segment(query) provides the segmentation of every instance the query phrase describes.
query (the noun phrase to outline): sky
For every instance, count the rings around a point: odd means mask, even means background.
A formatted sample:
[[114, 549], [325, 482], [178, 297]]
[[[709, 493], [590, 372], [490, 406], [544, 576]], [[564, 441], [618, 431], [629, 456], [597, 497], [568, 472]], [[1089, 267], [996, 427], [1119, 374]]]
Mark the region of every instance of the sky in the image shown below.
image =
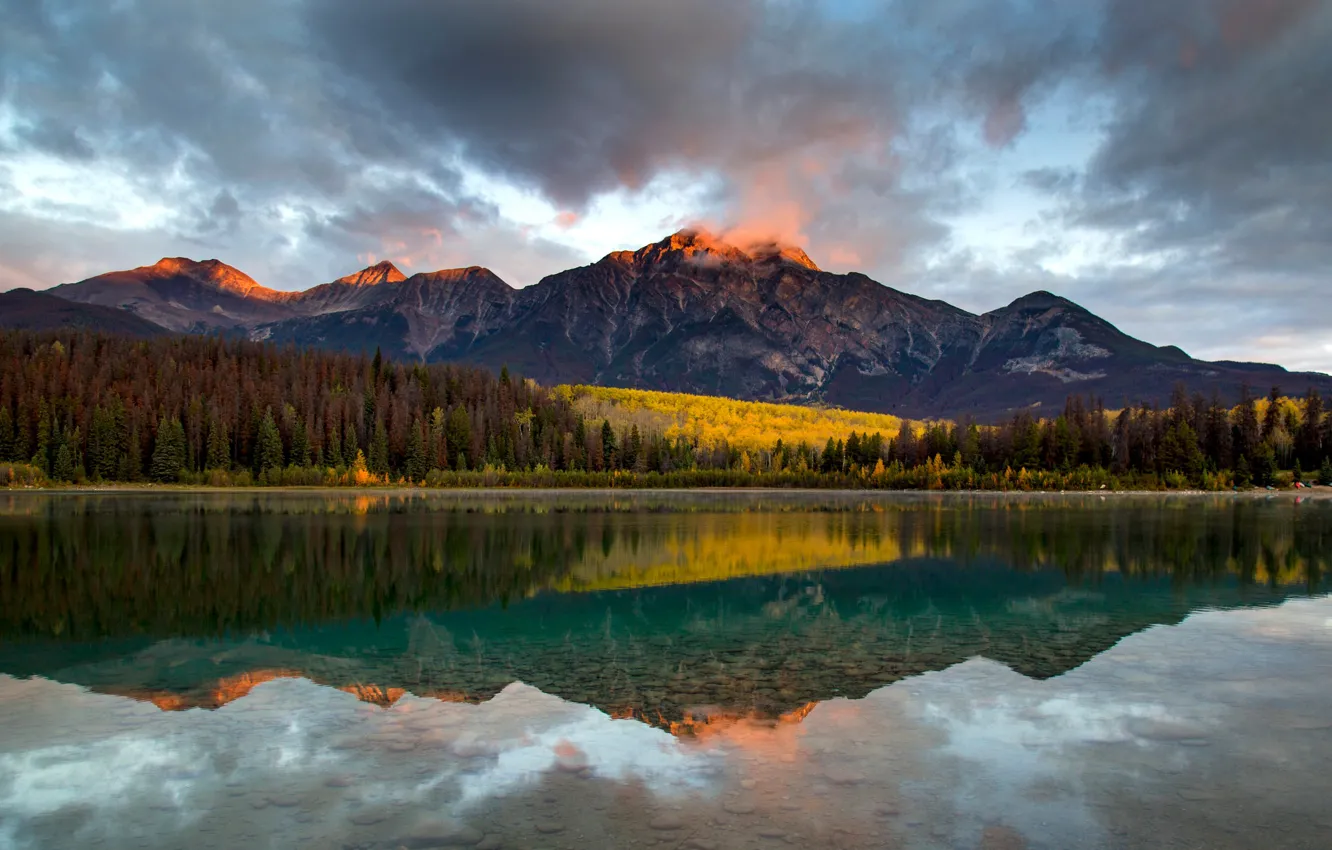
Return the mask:
[[304, 289], [388, 258], [407, 273], [483, 264], [515, 286], [698, 225], [738, 243], [774, 239], [802, 246], [827, 271], [861, 271], [888, 286], [984, 313], [1038, 288], [1071, 298], [1138, 337], [1204, 358], [1257, 360], [1332, 373], [1332, 0], [375, 0], [0, 0], [0, 289], [48, 286], [175, 256], [222, 259], [274, 289]]

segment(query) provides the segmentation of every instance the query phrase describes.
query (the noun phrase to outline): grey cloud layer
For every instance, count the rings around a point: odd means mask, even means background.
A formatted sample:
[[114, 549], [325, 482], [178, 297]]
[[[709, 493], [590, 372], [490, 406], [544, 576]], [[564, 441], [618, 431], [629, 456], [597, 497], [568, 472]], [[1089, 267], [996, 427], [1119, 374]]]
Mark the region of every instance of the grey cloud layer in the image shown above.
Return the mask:
[[[1027, 0], [854, 3], [837, 0], [477, 0], [230, 0], [131, 0], [111, 5], [62, 0], [0, 0], [0, 102], [17, 123], [0, 140], [0, 160], [32, 149], [73, 162], [110, 162], [179, 214], [160, 227], [165, 242], [209, 249], [279, 285], [346, 270], [355, 255], [396, 253], [429, 262], [489, 260], [468, 252], [468, 241], [510, 258], [509, 275], [526, 281], [577, 260], [571, 250], [534, 240], [463, 188], [462, 167], [538, 191], [561, 209], [580, 210], [600, 193], [637, 190], [667, 172], [694, 175], [720, 186], [707, 219], [803, 237], [825, 265], [861, 268], [918, 291], [936, 286], [992, 303], [1048, 273], [1006, 272], [974, 263], [947, 223], [987, 190], [968, 166], [984, 144], [1001, 148], [1032, 132], [1032, 110], [1059, 88], [1109, 104], [1104, 134], [1086, 170], [1038, 172], [1025, 179], [1057, 203], [1049, 251], [1088, 231], [1110, 238], [1127, 260], [1150, 255], [1165, 266], [1155, 273], [1107, 269], [1066, 283], [1112, 317], [1125, 298], [1124, 316], [1157, 303], [1164, 317], [1186, 297], [1209, 311], [1279, 277], [1292, 307], [1263, 312], [1267, 330], [1332, 316], [1317, 300], [1332, 250], [1332, 113], [1324, 102], [1332, 84], [1332, 4], [1324, 0]], [[90, 226], [51, 213], [14, 224], [53, 233]], [[955, 278], [911, 277], [931, 256]]]

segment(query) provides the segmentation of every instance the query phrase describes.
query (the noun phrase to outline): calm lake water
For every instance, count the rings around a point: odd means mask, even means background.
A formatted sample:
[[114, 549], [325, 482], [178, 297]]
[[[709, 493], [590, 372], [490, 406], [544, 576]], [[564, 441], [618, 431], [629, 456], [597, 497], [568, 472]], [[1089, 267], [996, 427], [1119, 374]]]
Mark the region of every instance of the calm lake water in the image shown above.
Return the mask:
[[1329, 848], [1332, 840], [1332, 599], [1332, 500], [1089, 496], [1011, 498], [778, 494], [642, 495], [0, 494], [0, 848], [846, 848]]

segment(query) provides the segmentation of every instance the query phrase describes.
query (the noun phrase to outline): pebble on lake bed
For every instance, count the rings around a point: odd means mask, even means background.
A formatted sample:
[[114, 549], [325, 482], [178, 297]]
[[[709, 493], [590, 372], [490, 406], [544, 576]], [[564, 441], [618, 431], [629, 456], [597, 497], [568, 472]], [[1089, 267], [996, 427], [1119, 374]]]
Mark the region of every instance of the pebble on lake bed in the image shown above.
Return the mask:
[[649, 821], [650, 828], [657, 830], [677, 830], [684, 827], [684, 821], [678, 814], [670, 813], [664, 813], [656, 816]]

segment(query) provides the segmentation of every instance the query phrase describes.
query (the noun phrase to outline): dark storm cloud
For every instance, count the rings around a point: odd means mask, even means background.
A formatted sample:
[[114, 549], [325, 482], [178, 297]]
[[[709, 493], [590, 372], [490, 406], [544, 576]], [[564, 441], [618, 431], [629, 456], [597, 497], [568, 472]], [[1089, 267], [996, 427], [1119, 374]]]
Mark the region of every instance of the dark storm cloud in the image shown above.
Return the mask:
[[349, 0], [307, 4], [306, 16], [327, 60], [353, 77], [339, 94], [349, 110], [368, 103], [423, 132], [457, 141], [469, 159], [494, 170], [538, 184], [557, 201], [577, 205], [593, 192], [642, 183], [669, 159], [685, 156], [692, 145], [706, 146], [716, 123], [727, 122], [727, 103], [741, 94], [731, 90], [759, 10], [754, 3], [683, 0], [674, 3], [514, 0], [479, 3], [437, 3], [396, 0], [372, 4]]
[[[9, 152], [37, 151], [67, 160], [96, 159], [114, 169], [143, 194], [174, 210], [174, 219], [160, 224], [158, 236], [163, 242], [236, 250], [233, 261], [242, 266], [248, 256], [267, 266], [272, 226], [306, 208], [325, 216], [366, 202], [393, 175], [410, 172], [432, 185], [441, 227], [451, 215], [469, 208], [448, 152], [382, 120], [336, 106], [330, 99], [331, 86], [322, 60], [313, 51], [296, 5], [255, 0], [134, 0], [112, 4], [89, 4], [67, 0], [0, 0], [0, 117], [7, 113], [13, 123]], [[334, 252], [343, 268], [362, 253], [382, 249], [382, 234], [365, 232], [338, 244], [309, 242], [319, 250]], [[27, 205], [55, 219], [63, 216], [51, 204], [36, 201]], [[279, 285], [310, 285], [279, 273], [268, 280]], [[321, 268], [326, 260], [310, 255], [306, 261]]]
[[1121, 84], [1117, 111], [1085, 182], [1081, 212], [1085, 220], [1106, 227], [1141, 228], [1134, 242], [1144, 249], [1215, 247], [1222, 261], [1258, 270], [1289, 259], [1332, 258], [1332, 222], [1324, 213], [1332, 199], [1332, 110], [1327, 107], [1332, 85], [1332, 5], [1303, 0], [1238, 0], [1169, 4], [1171, 14], [1164, 18], [1161, 5], [1140, 0], [1121, 0], [1111, 7], [1105, 61]]
[[[512, 182], [536, 188], [563, 208], [578, 210], [601, 191], [641, 188], [661, 173], [677, 170], [701, 176], [718, 174], [725, 185], [719, 224], [740, 224], [792, 238], [809, 234], [815, 218], [845, 217], [845, 171], [866, 160], [884, 160], [908, 120], [905, 92], [913, 81], [888, 29], [829, 18], [821, 4], [754, 0], [682, 0], [678, 2], [502, 0], [486, 3], [439, 3], [393, 0], [371, 5], [353, 0], [331, 0], [304, 7], [319, 53], [344, 76], [333, 96], [346, 111], [384, 112], [422, 137], [453, 145], [466, 162]], [[904, 210], [913, 219], [927, 214], [919, 205]]]
[[1101, 138], [1086, 169], [1038, 168], [1022, 175], [1019, 182], [1058, 200], [1058, 215], [1035, 223], [1044, 231], [1065, 235], [1003, 265], [979, 260], [963, 251], [928, 275], [939, 290], [976, 304], [977, 294], [1013, 296], [1047, 277], [1033, 258], [1056, 259], [1088, 234], [1106, 242], [1114, 256], [1080, 271], [1076, 278], [1054, 275], [1043, 285], [1076, 298], [1155, 342], [1179, 342], [1192, 351], [1214, 356], [1251, 346], [1307, 367], [1332, 368], [1332, 299], [1326, 298], [1327, 271], [1332, 262], [1332, 116], [1327, 94], [1332, 88], [1332, 5], [1320, 0], [1108, 0], [1094, 13], [1094, 38], [1084, 39], [1077, 27], [1036, 27], [1031, 50], [979, 63], [996, 106], [1008, 91], [1028, 107], [1059, 82], [1108, 105]]

